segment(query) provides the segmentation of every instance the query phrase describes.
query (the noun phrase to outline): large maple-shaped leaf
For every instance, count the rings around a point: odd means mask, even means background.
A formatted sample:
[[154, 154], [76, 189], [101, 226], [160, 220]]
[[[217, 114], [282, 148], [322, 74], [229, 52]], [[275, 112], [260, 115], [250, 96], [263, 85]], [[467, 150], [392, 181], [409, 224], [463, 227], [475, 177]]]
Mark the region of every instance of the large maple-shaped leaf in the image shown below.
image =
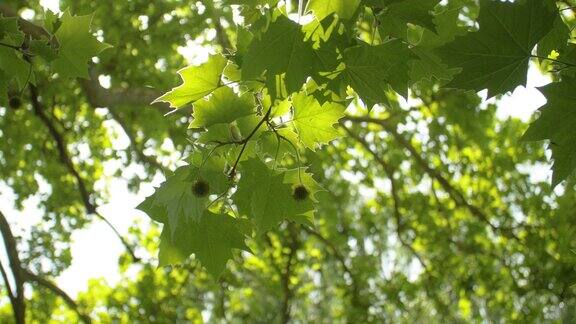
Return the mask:
[[180, 225], [174, 234], [170, 234], [164, 227], [161, 237], [159, 256], [159, 262], [161, 266], [172, 264], [178, 264], [184, 262], [192, 253], [201, 263], [213, 276], [218, 277], [226, 269], [226, 264], [232, 257], [232, 251], [235, 249], [250, 251], [244, 242], [246, 238], [239, 228], [239, 224], [238, 220], [227, 215], [219, 215], [207, 211], [200, 216], [199, 222], [189, 222]]
[[261, 233], [266, 231], [275, 226], [282, 221], [287, 219], [303, 223], [310, 223], [310, 214], [314, 209], [311, 199], [306, 199], [302, 201], [298, 201], [292, 197], [293, 186], [292, 179], [285, 179], [284, 175], [271, 169], [258, 159], [250, 159], [241, 163], [242, 171], [242, 175], [238, 185], [238, 189], [234, 196], [235, 203], [236, 203], [241, 214], [246, 215], [255, 222], [257, 230]]
[[530, 127], [525, 134], [523, 138], [529, 141], [550, 140], [554, 160], [553, 173], [553, 185], [555, 186], [572, 174], [576, 168], [576, 77], [564, 77], [563, 81], [550, 84], [541, 89], [548, 101], [546, 105], [542, 107], [540, 116]]
[[250, 45], [243, 61], [242, 68], [242, 78], [245, 80], [259, 78], [266, 69], [269, 83], [274, 83], [274, 76], [285, 74], [284, 80], [286, 89], [289, 93], [298, 91], [302, 86], [308, 77], [313, 74], [316, 66], [316, 57], [313, 51], [311, 43], [304, 41], [305, 36], [301, 29], [300, 25], [290, 20], [284, 16], [279, 16], [276, 20], [272, 22], [264, 34], [258, 39], [254, 39]]
[[76, 77], [89, 78], [88, 69], [88, 63], [90, 59], [111, 46], [97, 40], [90, 32], [90, 27], [92, 19], [92, 15], [82, 16], [72, 16], [69, 11], [65, 11], [61, 18], [61, 24], [55, 35], [58, 41], [59, 47], [58, 58], [53, 61], [51, 67], [63, 77]]
[[207, 62], [198, 66], [189, 66], [178, 71], [183, 83], [152, 102], [164, 102], [169, 103], [171, 107], [178, 108], [203, 98], [213, 92], [221, 86], [221, 77], [228, 60], [221, 55], [214, 55], [209, 58]]
[[313, 97], [301, 92], [293, 97], [293, 106], [294, 110], [292, 122], [300, 140], [304, 146], [313, 150], [323, 144], [326, 144], [342, 135], [334, 126], [340, 118], [344, 117], [345, 107], [339, 104], [331, 102], [327, 102], [322, 105]]
[[459, 37], [454, 41], [440, 48], [439, 53], [445, 63], [463, 70], [446, 86], [477, 91], [487, 89], [490, 97], [512, 90], [517, 86], [525, 84], [528, 65], [532, 50], [539, 41], [552, 29], [557, 13], [542, 0], [529, 0], [514, 3], [486, 0], [482, 0], [480, 14], [478, 19], [479, 31], [470, 33], [468, 35]]
[[307, 5], [309, 10], [313, 12], [316, 18], [321, 21], [328, 16], [334, 14], [338, 15], [338, 17], [344, 19], [348, 19], [352, 18], [356, 11], [361, 1], [359, 0], [311, 0]]
[[346, 49], [343, 54], [344, 69], [334, 81], [337, 84], [345, 84], [351, 86], [363, 101], [369, 108], [378, 103], [386, 102], [386, 98], [385, 93], [391, 88], [403, 96], [407, 95], [409, 80], [409, 62], [415, 57], [406, 44], [399, 40], [395, 40], [376, 46], [370, 46], [366, 44], [356, 46]]
[[194, 107], [194, 120], [190, 126], [194, 128], [203, 127], [205, 128], [216, 124], [225, 123], [230, 123], [237, 119], [254, 113], [254, 97], [250, 94], [245, 94], [241, 96], [236, 95], [230, 87], [222, 87], [214, 91], [215, 92], [206, 100], [197, 101]]

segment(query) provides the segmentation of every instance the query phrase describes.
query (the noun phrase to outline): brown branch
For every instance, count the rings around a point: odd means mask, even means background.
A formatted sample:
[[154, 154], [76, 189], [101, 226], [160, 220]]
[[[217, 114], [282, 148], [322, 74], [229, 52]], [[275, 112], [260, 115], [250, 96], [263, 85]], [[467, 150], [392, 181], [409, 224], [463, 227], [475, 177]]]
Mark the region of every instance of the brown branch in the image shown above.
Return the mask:
[[2, 212], [0, 212], [0, 231], [2, 235], [12, 273], [14, 278], [15, 284], [14, 291], [12, 291], [14, 299], [12, 305], [14, 312], [14, 316], [17, 324], [25, 324], [25, 307], [24, 284], [25, 281], [23, 276], [21, 263], [19, 257], [15, 237], [14, 237], [9, 224], [6, 218]]
[[430, 273], [429, 267], [420, 254], [416, 251], [412, 245], [404, 239], [402, 235], [403, 229], [403, 224], [401, 219], [400, 204], [400, 198], [398, 192], [398, 185], [396, 180], [394, 177], [395, 171], [393, 167], [389, 164], [370, 147], [369, 143], [365, 139], [351, 131], [348, 127], [343, 127], [346, 132], [354, 139], [363, 146], [366, 151], [370, 153], [373, 158], [384, 170], [391, 184], [391, 192], [393, 203], [394, 218], [396, 223], [396, 234], [402, 246], [408, 249], [416, 258], [427, 273]]
[[19, 308], [19, 301], [13, 291], [5, 268], [4, 267], [0, 261], [0, 269], [2, 276], [4, 282], [7, 290], [7, 294], [11, 304], [13, 311], [13, 313], [15, 317], [16, 323], [20, 323], [19, 314], [20, 313]]
[[[89, 103], [94, 107], [105, 107], [111, 109], [116, 109], [123, 106], [150, 106], [153, 101], [163, 94], [151, 88], [142, 87], [138, 87], [114, 89], [107, 89], [102, 87], [98, 79], [98, 74], [94, 66], [91, 66], [89, 70], [90, 79], [78, 79]], [[152, 106], [163, 113], [167, 113], [173, 110], [167, 104], [159, 103]]]
[[[425, 273], [429, 280], [434, 277], [429, 266], [424, 259], [416, 250], [412, 245], [403, 238], [402, 234], [404, 226], [402, 220], [400, 209], [400, 198], [398, 192], [398, 183], [394, 177], [395, 171], [394, 167], [389, 164], [376, 153], [365, 139], [356, 134], [346, 127], [344, 125], [343, 127], [347, 133], [364, 147], [372, 156], [377, 163], [381, 165], [390, 181], [391, 187], [391, 193], [393, 201], [394, 217], [396, 224], [396, 234], [401, 245], [411, 252], [421, 265]], [[430, 290], [428, 285], [424, 284], [426, 293], [436, 304], [439, 310], [446, 314], [447, 314], [448, 306], [442, 301], [441, 301], [436, 292]]]
[[35, 114], [42, 122], [45, 125], [56, 144], [61, 162], [63, 163], [76, 180], [79, 192], [83, 202], [89, 214], [95, 213], [96, 209], [91, 200], [91, 198], [87, 188], [83, 180], [78, 172], [75, 168], [73, 163], [68, 153], [67, 147], [64, 139], [44, 111], [45, 110], [39, 100], [38, 90], [35, 85], [30, 84], [29, 86], [33, 110]]
[[75, 179], [79, 191], [87, 214], [94, 215], [102, 220], [113, 230], [135, 262], [140, 260], [135, 254], [133, 249], [112, 224], [103, 216], [97, 212], [97, 206], [92, 202], [91, 195], [83, 179], [77, 170], [69, 154], [64, 136], [60, 133], [45, 112], [45, 108], [40, 101], [38, 90], [35, 85], [29, 84], [32, 105], [34, 113], [43, 123], [56, 143], [60, 159], [67, 169], [70, 174], [72, 174]]
[[136, 154], [139, 160], [144, 163], [152, 167], [162, 171], [167, 174], [169, 170], [161, 164], [154, 158], [146, 155], [143, 151], [139, 146], [138, 142], [134, 134], [131, 129], [118, 114], [113, 109], [109, 109], [110, 116], [119, 124], [122, 129], [129, 140], [133, 150]]
[[11, 305], [15, 305], [16, 303], [15, 295], [14, 295], [6, 270], [1, 262], [0, 263], [0, 271], [7, 290], [7, 294], [10, 300], [11, 304]]
[[302, 225], [303, 230], [309, 234], [317, 238], [321, 242], [330, 250], [332, 255], [335, 257], [342, 267], [343, 271], [350, 277], [352, 289], [352, 304], [357, 307], [362, 307], [366, 308], [370, 306], [361, 299], [360, 290], [357, 277], [352, 270], [347, 264], [344, 256], [340, 252], [338, 248], [330, 240], [325, 237], [320, 233], [311, 228]]
[[413, 145], [400, 134], [397, 131], [393, 126], [389, 125], [387, 121], [383, 119], [368, 118], [364, 121], [371, 123], [378, 124], [388, 132], [396, 141], [399, 144], [407, 150], [419, 166], [432, 178], [437, 180], [442, 187], [450, 196], [456, 204], [469, 210], [471, 214], [485, 223], [494, 231], [507, 234], [518, 241], [520, 239], [508, 228], [502, 228], [495, 225], [488, 218], [478, 207], [467, 201], [463, 194], [458, 190], [438, 171], [430, 166], [419, 153]]
[[64, 300], [79, 316], [84, 322], [91, 323], [90, 317], [80, 311], [78, 306], [74, 300], [62, 290], [54, 284], [43, 278], [22, 267], [18, 254], [16, 239], [14, 237], [9, 224], [4, 214], [0, 211], [0, 228], [6, 249], [11, 269], [16, 285], [16, 294], [11, 290], [6, 271], [0, 263], [0, 270], [8, 288], [11, 293], [9, 294], [14, 311], [15, 318], [17, 324], [25, 323], [25, 299], [23, 287], [25, 282], [33, 281], [47, 288], [64, 299]]
[[80, 319], [86, 323], [90, 324], [92, 321], [90, 317], [80, 309], [80, 307], [67, 293], [50, 281], [33, 273], [26, 269], [22, 269], [27, 282], [33, 281], [51, 291], [58, 296], [62, 298], [67, 305], [76, 312]]
[[293, 224], [289, 224], [291, 230], [290, 231], [291, 242], [290, 243], [290, 250], [284, 271], [281, 272], [281, 282], [283, 293], [283, 297], [281, 307], [281, 316], [282, 314], [281, 322], [286, 324], [290, 322], [291, 316], [290, 304], [293, 297], [293, 290], [291, 289], [290, 278], [292, 271], [293, 259], [297, 251], [298, 246], [297, 239], [294, 234], [293, 228]]
[[216, 31], [216, 38], [224, 53], [227, 50], [232, 50], [233, 47], [227, 33], [220, 20], [223, 15], [215, 8], [213, 0], [208, 0], [203, 2], [206, 8], [207, 13], [211, 16], [214, 23], [214, 28]]

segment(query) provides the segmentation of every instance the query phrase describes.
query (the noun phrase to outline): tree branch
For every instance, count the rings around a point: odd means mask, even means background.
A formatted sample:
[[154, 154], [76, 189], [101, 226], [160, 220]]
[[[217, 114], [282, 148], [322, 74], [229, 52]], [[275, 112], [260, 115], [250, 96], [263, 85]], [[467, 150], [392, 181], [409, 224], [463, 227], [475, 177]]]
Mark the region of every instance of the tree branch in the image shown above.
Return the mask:
[[35, 114], [43, 123], [56, 143], [60, 158], [70, 174], [72, 174], [75, 179], [79, 191], [87, 214], [94, 215], [102, 220], [113, 230], [135, 262], [140, 260], [135, 254], [133, 249], [112, 224], [103, 216], [97, 212], [97, 206], [92, 202], [91, 195], [83, 179], [75, 167], [69, 154], [64, 136], [59, 132], [50, 119], [45, 113], [45, 108], [39, 100], [39, 94], [35, 85], [29, 85], [33, 110]]
[[112, 109], [109, 109], [110, 116], [119, 124], [122, 129], [129, 140], [133, 150], [141, 162], [147, 164], [152, 167], [162, 171], [166, 174], [168, 170], [154, 158], [146, 155], [139, 146], [138, 142], [134, 134], [130, 128], [118, 114], [117, 112]]
[[68, 306], [75, 311], [81, 320], [88, 324], [93, 323], [90, 317], [80, 309], [80, 307], [67, 293], [57, 286], [50, 281], [37, 275], [26, 269], [23, 269], [24, 276], [26, 277], [26, 281], [32, 281], [46, 288], [51, 291], [58, 296], [61, 297]]
[[[154, 89], [142, 87], [142, 88], [135, 87], [131, 88], [109, 89], [102, 87], [98, 79], [99, 75], [93, 65], [89, 70], [90, 79], [78, 79], [89, 103], [94, 107], [106, 107], [110, 109], [118, 109], [119, 106], [150, 106], [152, 101], [161, 96], [162, 93]], [[162, 103], [158, 103], [153, 106], [162, 113], [167, 113], [172, 111], [168, 104]]]
[[[20, 261], [16, 244], [16, 240], [13, 235], [9, 223], [4, 215], [0, 210], [0, 232], [1, 232], [8, 257], [11, 270], [14, 278], [15, 284], [14, 290], [12, 292], [14, 299], [12, 305], [14, 312], [14, 316], [17, 324], [25, 324], [25, 307], [24, 284], [25, 281], [23, 276], [21, 263]], [[5, 279], [8, 286], [8, 282], [6, 277]]]
[[25, 299], [23, 287], [25, 282], [33, 281], [49, 289], [59, 296], [63, 298], [66, 303], [75, 311], [84, 322], [91, 323], [91, 319], [84, 313], [80, 311], [78, 306], [74, 300], [61, 289], [46, 279], [41, 277], [22, 267], [18, 254], [16, 240], [12, 233], [10, 226], [4, 214], [0, 210], [0, 231], [2, 235], [10, 264], [10, 266], [16, 285], [16, 294], [11, 290], [6, 271], [0, 263], [0, 269], [3, 278], [10, 292], [9, 294], [14, 311], [16, 323], [21, 324], [25, 323]]
[[17, 323], [19, 322], [19, 317], [16, 315], [19, 314], [19, 309], [18, 304], [19, 302], [16, 297], [12, 289], [6, 270], [0, 261], [0, 269], [2, 276], [4, 282], [7, 290], [7, 294], [11, 304], [15, 318]]
[[291, 312], [290, 308], [293, 295], [293, 291], [291, 287], [290, 277], [292, 274], [292, 270], [293, 260], [296, 254], [299, 245], [297, 240], [297, 236], [295, 232], [294, 226], [291, 222], [288, 225], [290, 241], [288, 259], [285, 266], [284, 270], [280, 273], [281, 279], [281, 283], [283, 292], [283, 296], [281, 309], [281, 313], [282, 317], [281, 322], [285, 324], [289, 323], [291, 318]]
[[366, 308], [370, 306], [361, 299], [360, 290], [357, 277], [352, 270], [346, 263], [345, 257], [341, 254], [338, 248], [330, 240], [325, 237], [320, 233], [311, 228], [302, 225], [303, 230], [309, 234], [315, 237], [330, 250], [332, 255], [336, 258], [341, 265], [344, 272], [350, 277], [352, 289], [352, 305], [360, 308], [362, 307]]
[[416, 258], [427, 273], [430, 273], [429, 267], [422, 257], [414, 248], [411, 244], [404, 239], [402, 235], [403, 225], [401, 218], [400, 205], [400, 198], [398, 192], [398, 185], [396, 180], [394, 177], [395, 172], [394, 168], [380, 157], [370, 146], [366, 140], [353, 132], [348, 127], [343, 127], [346, 132], [354, 139], [363, 146], [365, 150], [367, 150], [373, 158], [384, 170], [391, 184], [391, 192], [393, 203], [394, 218], [396, 223], [396, 234], [402, 246], [408, 249]]
[[437, 180], [442, 187], [450, 196], [455, 203], [459, 206], [467, 208], [471, 214], [485, 223], [494, 231], [507, 234], [518, 241], [519, 239], [511, 230], [511, 229], [498, 227], [491, 222], [487, 216], [479, 208], [467, 201], [463, 194], [459, 191], [438, 171], [429, 166], [428, 164], [412, 144], [396, 131], [395, 127], [388, 124], [387, 120], [372, 118], [366, 118], [365, 122], [377, 124], [387, 131], [396, 141], [399, 144], [407, 150], [419, 166], [431, 177]]

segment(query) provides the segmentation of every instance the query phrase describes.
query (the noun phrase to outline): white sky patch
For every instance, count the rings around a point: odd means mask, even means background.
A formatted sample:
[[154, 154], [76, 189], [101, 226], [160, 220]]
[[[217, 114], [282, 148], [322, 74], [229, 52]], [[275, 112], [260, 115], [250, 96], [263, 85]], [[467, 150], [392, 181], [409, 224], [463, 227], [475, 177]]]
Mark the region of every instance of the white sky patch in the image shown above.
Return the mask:
[[59, 0], [40, 0], [40, 4], [43, 8], [51, 11], [55, 13], [61, 13]]
[[[64, 271], [57, 281], [58, 285], [72, 296], [76, 296], [78, 292], [88, 289], [88, 280], [95, 278], [104, 278], [109, 285], [116, 285], [120, 279], [120, 275], [117, 263], [119, 256], [126, 251], [119, 239], [103, 221], [96, 221], [85, 229], [72, 233], [72, 254], [73, 262], [71, 267]], [[147, 217], [134, 208], [145, 198], [145, 194], [136, 194], [128, 193], [125, 180], [114, 180], [109, 187], [112, 198], [110, 202], [98, 208], [99, 212], [123, 234], [127, 233], [129, 227], [137, 221], [148, 222]]]
[[516, 88], [514, 92], [503, 96], [498, 102], [497, 116], [501, 119], [505, 119], [509, 117], [513, 117], [518, 118], [525, 122], [530, 121], [535, 111], [542, 106], [546, 104], [546, 99], [542, 93], [536, 88], [541, 87], [551, 82], [550, 77], [541, 73], [538, 68], [534, 63], [531, 63], [528, 71], [527, 86], [525, 87], [521, 86]]
[[214, 54], [214, 50], [203, 45], [202, 45], [202, 39], [198, 39], [196, 40], [188, 40], [186, 47], [178, 47], [177, 51], [181, 55], [187, 60], [189, 64], [195, 65], [199, 65], [207, 61], [210, 55]]

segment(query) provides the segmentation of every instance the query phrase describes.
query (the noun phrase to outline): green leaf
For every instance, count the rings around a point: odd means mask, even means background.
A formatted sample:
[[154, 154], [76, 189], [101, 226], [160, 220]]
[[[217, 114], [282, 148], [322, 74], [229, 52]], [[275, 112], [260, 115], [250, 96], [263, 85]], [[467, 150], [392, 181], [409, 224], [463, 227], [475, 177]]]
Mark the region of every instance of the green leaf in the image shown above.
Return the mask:
[[7, 80], [9, 80], [8, 76], [2, 71], [0, 69], [0, 106], [8, 106], [8, 99], [9, 101], [8, 94], [8, 85]]
[[230, 123], [239, 118], [253, 114], [255, 105], [253, 96], [247, 93], [240, 96], [236, 95], [232, 89], [228, 87], [221, 87], [213, 92], [211, 96], [205, 100], [197, 101], [194, 106], [194, 120], [190, 125], [191, 128], [196, 128], [207, 127], [221, 123]]
[[33, 76], [30, 63], [26, 62], [18, 51], [4, 46], [0, 46], [0, 70], [4, 71], [8, 77], [7, 84], [10, 80], [15, 79], [20, 89], [21, 88], [25, 87], [27, 83], [31, 81]]
[[557, 12], [553, 10], [541, 0], [527, 0], [522, 3], [512, 3], [496, 1], [482, 0], [480, 13], [478, 21], [480, 27], [479, 31], [470, 33], [468, 35], [459, 37], [454, 41], [440, 48], [439, 53], [445, 64], [463, 69], [447, 86], [462, 89], [479, 91], [487, 88], [489, 97], [513, 90], [516, 86], [525, 84], [528, 65], [532, 50], [537, 43], [550, 31], [557, 16]]
[[282, 221], [287, 219], [303, 223], [310, 223], [310, 214], [314, 209], [313, 205], [311, 200], [297, 201], [292, 197], [293, 185], [290, 181], [285, 181], [285, 176], [267, 167], [264, 163], [257, 159], [249, 159], [241, 164], [241, 178], [238, 184], [238, 189], [234, 196], [234, 200], [241, 214], [246, 215], [255, 222], [258, 232], [262, 233], [276, 226]]
[[436, 48], [453, 41], [458, 36], [463, 36], [467, 34], [466, 28], [460, 25], [460, 21], [459, 17], [461, 10], [460, 6], [455, 8], [448, 8], [439, 13], [434, 16], [433, 21], [435, 25], [435, 32], [427, 29], [423, 29], [421, 36], [417, 44], [418, 47], [432, 48]]
[[52, 62], [58, 58], [58, 51], [54, 48], [51, 45], [48, 40], [31, 40], [29, 45], [29, 49], [32, 54], [43, 58], [47, 62]]
[[387, 1], [369, 1], [368, 4], [372, 2], [381, 3], [385, 8], [382, 13], [378, 14], [379, 28], [382, 36], [390, 36], [403, 39], [407, 37], [408, 24], [414, 24], [419, 25], [433, 31], [435, 30], [435, 25], [433, 21], [433, 16], [431, 13], [434, 8], [439, 2], [439, 0], [389, 0]]
[[104, 50], [112, 46], [98, 41], [90, 32], [90, 28], [92, 17], [91, 15], [83, 16], [72, 16], [69, 11], [65, 11], [61, 18], [61, 25], [55, 34], [59, 44], [59, 55], [57, 59], [53, 61], [52, 66], [56, 72], [60, 74], [63, 78], [73, 77], [89, 78], [88, 69], [88, 62], [95, 56]]
[[194, 254], [204, 267], [215, 277], [219, 277], [226, 268], [226, 264], [232, 257], [232, 250], [235, 249], [250, 251], [244, 242], [246, 238], [239, 228], [241, 226], [240, 222], [236, 219], [227, 215], [220, 215], [209, 212], [205, 212], [200, 218], [198, 222], [183, 224], [179, 227], [174, 235], [169, 235], [165, 228], [162, 232], [159, 255], [159, 262], [161, 266], [182, 263], [190, 254]]
[[325, 18], [330, 15], [335, 14], [340, 18], [345, 19], [349, 19], [353, 17], [361, 1], [359, 0], [311, 0], [308, 4], [308, 9], [313, 12], [316, 18], [321, 21]]
[[410, 67], [410, 77], [413, 82], [417, 82], [423, 80], [450, 80], [457, 71], [451, 69], [441, 61], [441, 60], [431, 49], [419, 46], [415, 46], [411, 50], [419, 59], [411, 62]]
[[19, 47], [23, 44], [24, 40], [24, 34], [19, 28], [18, 23], [18, 19], [14, 17], [0, 17], [0, 40], [5, 44], [14, 46]]
[[321, 191], [325, 191], [314, 179], [310, 173], [308, 173], [306, 168], [303, 167], [299, 168], [285, 171], [284, 176], [284, 182], [288, 183], [294, 186], [302, 184], [306, 187], [309, 192], [310, 197], [313, 202], [318, 202], [316, 194]]
[[564, 180], [573, 173], [576, 168], [576, 77], [566, 77], [560, 82], [556, 82], [541, 88], [548, 101], [546, 105], [542, 107], [540, 117], [532, 124], [522, 138], [527, 141], [551, 140], [552, 156], [554, 160], [552, 185], [555, 186]]
[[574, 77], [576, 76], [576, 43], [569, 43], [560, 53], [559, 57], [556, 58], [558, 62], [551, 61], [554, 65], [558, 66], [561, 75], [566, 75]]
[[198, 154], [192, 158], [194, 164], [181, 167], [176, 170], [173, 175], [169, 176], [161, 186], [157, 188], [153, 195], [146, 198], [137, 208], [145, 212], [154, 220], [168, 225], [173, 234], [182, 223], [197, 221], [204, 212], [209, 199], [207, 195], [199, 197], [194, 194], [192, 190], [193, 186], [196, 181], [205, 181], [209, 186], [210, 194], [219, 194], [227, 189], [227, 181], [224, 171], [224, 160], [213, 154], [206, 161], [202, 154]]
[[221, 55], [215, 55], [210, 57], [208, 61], [199, 66], [189, 66], [178, 71], [178, 73], [181, 77], [183, 82], [180, 86], [174, 88], [162, 96], [153, 101], [153, 103], [162, 102], [169, 103], [172, 108], [179, 108], [187, 104], [192, 103], [210, 94], [221, 86], [221, 77], [228, 60]]
[[343, 54], [343, 60], [345, 64], [345, 68], [335, 80], [336, 84], [345, 84], [351, 86], [356, 92], [362, 100], [369, 108], [378, 103], [386, 102], [385, 92], [391, 88], [403, 96], [407, 96], [409, 80], [409, 62], [416, 57], [405, 44], [399, 40], [394, 40], [383, 44], [375, 46], [371, 46], [364, 44], [346, 49]]
[[341, 134], [334, 126], [340, 118], [344, 117], [344, 112], [347, 108], [334, 102], [327, 102], [322, 105], [313, 97], [301, 92], [293, 97], [293, 106], [294, 110], [292, 122], [298, 136], [303, 145], [310, 149], [314, 150], [321, 145], [329, 142], [341, 136]]
[[[196, 197], [192, 192], [192, 188], [194, 181], [189, 179], [194, 176], [195, 170], [189, 166], [185, 166], [177, 169], [172, 176], [168, 177], [164, 183], [157, 189], [153, 195], [147, 198], [143, 204], [138, 208], [146, 212], [152, 212], [148, 215], [155, 220], [167, 224], [173, 234], [180, 224], [189, 221], [197, 221], [204, 212], [208, 199], [207, 197]], [[161, 207], [165, 214], [154, 214], [160, 210], [156, 207]], [[146, 202], [150, 199], [154, 202]]]
[[[298, 142], [298, 135], [290, 128], [280, 128], [275, 132], [269, 131], [263, 134], [258, 143], [258, 152], [265, 158], [267, 157], [281, 159], [287, 154], [295, 156], [295, 148]], [[283, 138], [277, 136], [277, 134], [283, 137]]]
[[308, 77], [313, 75], [316, 67], [316, 57], [313, 51], [311, 43], [303, 41], [305, 36], [301, 29], [300, 25], [290, 20], [284, 16], [280, 16], [273, 22], [272, 22], [266, 32], [258, 39], [253, 40], [244, 58], [242, 66], [242, 76], [243, 80], [248, 80], [260, 77], [266, 69], [267, 75], [268, 83], [275, 84], [275, 76], [285, 74], [284, 80], [287, 92], [292, 93], [298, 91], [302, 86]]
[[538, 56], [546, 58], [550, 55], [553, 50], [559, 53], [563, 52], [566, 48], [568, 44], [568, 40], [570, 39], [570, 31], [568, 27], [564, 22], [560, 15], [555, 20], [552, 30], [545, 36], [541, 40], [538, 44], [537, 48], [537, 52]]

